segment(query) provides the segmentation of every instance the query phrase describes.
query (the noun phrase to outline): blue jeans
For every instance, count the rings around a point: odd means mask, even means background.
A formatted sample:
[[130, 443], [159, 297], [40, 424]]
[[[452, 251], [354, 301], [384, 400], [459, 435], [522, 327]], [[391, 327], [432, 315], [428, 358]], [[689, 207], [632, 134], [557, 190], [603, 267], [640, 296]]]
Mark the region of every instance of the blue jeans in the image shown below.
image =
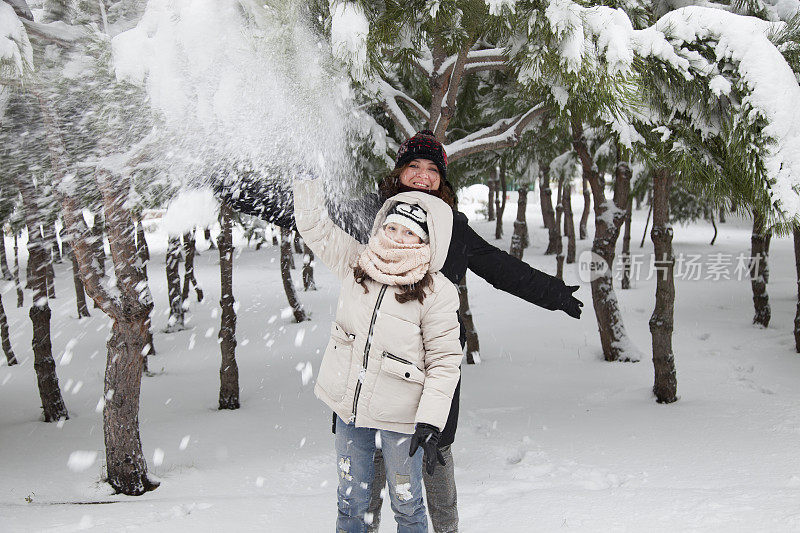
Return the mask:
[[338, 471], [338, 504], [337, 533], [367, 533], [368, 523], [372, 523], [372, 516], [367, 516], [374, 473], [373, 468], [375, 450], [379, 444], [383, 453], [392, 509], [398, 526], [397, 533], [427, 533], [427, 518], [422, 495], [422, 467], [423, 453], [421, 447], [413, 457], [409, 457], [410, 435], [368, 428], [358, 428], [337, 418], [336, 425], [335, 443]]

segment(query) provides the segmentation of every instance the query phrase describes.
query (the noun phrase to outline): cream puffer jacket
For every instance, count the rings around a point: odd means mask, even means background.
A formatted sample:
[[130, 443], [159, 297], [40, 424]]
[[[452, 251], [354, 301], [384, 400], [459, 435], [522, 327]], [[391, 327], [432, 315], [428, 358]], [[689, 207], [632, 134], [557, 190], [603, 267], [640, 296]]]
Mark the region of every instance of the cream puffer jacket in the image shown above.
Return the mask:
[[367, 280], [368, 292], [354, 278], [353, 267], [365, 246], [334, 224], [327, 215], [322, 179], [294, 182], [294, 201], [296, 225], [306, 244], [342, 281], [336, 316], [331, 328], [331, 337], [324, 354], [315, 385], [315, 394], [345, 421], [354, 422], [357, 427], [366, 427], [412, 434], [416, 423], [424, 422], [442, 429], [446, 422], [453, 394], [460, 376], [461, 349], [457, 313], [459, 300], [456, 287], [439, 272], [445, 261], [452, 232], [452, 210], [442, 200], [421, 192], [401, 193], [386, 201], [376, 218], [372, 231], [373, 236], [395, 202], [404, 202], [419, 205], [427, 211], [431, 256], [432, 292], [427, 292], [422, 304], [417, 300], [401, 303], [395, 299], [398, 288]]

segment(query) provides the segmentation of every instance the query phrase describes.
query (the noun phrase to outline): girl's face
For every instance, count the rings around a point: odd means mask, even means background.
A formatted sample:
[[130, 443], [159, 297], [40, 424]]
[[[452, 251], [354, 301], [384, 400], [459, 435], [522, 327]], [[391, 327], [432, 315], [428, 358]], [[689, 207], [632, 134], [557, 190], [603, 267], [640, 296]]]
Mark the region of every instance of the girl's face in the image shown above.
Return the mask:
[[402, 172], [399, 178], [402, 184], [414, 189], [438, 191], [441, 183], [441, 177], [438, 168], [435, 163], [427, 159], [413, 159]]
[[388, 238], [400, 244], [422, 244], [422, 239], [411, 230], [405, 226], [394, 222], [391, 222], [385, 225], [384, 230]]

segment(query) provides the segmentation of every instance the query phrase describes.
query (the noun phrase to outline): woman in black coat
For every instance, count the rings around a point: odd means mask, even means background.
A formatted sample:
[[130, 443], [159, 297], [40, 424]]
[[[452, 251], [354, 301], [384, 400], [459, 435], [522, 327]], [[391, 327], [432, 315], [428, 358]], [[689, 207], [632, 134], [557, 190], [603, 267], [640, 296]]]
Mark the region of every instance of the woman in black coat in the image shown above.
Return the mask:
[[[582, 303], [572, 295], [579, 287], [565, 285], [562, 280], [542, 272], [488, 243], [469, 226], [467, 217], [459, 211], [454, 211], [452, 236], [447, 258], [441, 272], [457, 286], [469, 269], [495, 287], [548, 310], [560, 310], [574, 318], [580, 318]], [[439, 197], [453, 207], [455, 203], [454, 190], [446, 178], [446, 155], [444, 149], [429, 130], [423, 130], [401, 144], [394, 169], [379, 185], [379, 191], [361, 199], [337, 205], [329, 211], [335, 223], [363, 243], [368, 239], [367, 221], [372, 221], [386, 199], [406, 190], [423, 190]], [[440, 435], [436, 435], [445, 466], [436, 469], [432, 475], [425, 473], [426, 499], [436, 533], [458, 531], [458, 518], [451, 446], [454, 440], [458, 420], [460, 389], [460, 382], [454, 395], [447, 423]], [[262, 181], [258, 177], [236, 174], [231, 182], [222, 180], [214, 184], [222, 201], [235, 210], [256, 216], [283, 227], [294, 227], [294, 221], [290, 199], [275, 187]], [[370, 507], [374, 517], [370, 530], [377, 530], [381, 504], [380, 491], [385, 484], [384, 469], [381, 463], [375, 467], [376, 477], [372, 487], [373, 503]], [[461, 323], [461, 343], [465, 344], [465, 328]], [[376, 462], [383, 459], [376, 453]]]

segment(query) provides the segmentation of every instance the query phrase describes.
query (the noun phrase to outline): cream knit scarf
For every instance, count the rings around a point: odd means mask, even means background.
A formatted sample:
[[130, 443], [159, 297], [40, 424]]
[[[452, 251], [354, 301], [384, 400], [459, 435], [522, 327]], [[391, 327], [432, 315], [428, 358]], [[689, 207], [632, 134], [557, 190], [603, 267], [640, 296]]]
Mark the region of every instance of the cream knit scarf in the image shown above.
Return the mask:
[[366, 248], [362, 252], [358, 260], [358, 264], [367, 274], [371, 278], [380, 283], [396, 286], [413, 284], [421, 280], [429, 270], [431, 252], [429, 244], [401, 244], [387, 237], [382, 227], [371, 237]]

